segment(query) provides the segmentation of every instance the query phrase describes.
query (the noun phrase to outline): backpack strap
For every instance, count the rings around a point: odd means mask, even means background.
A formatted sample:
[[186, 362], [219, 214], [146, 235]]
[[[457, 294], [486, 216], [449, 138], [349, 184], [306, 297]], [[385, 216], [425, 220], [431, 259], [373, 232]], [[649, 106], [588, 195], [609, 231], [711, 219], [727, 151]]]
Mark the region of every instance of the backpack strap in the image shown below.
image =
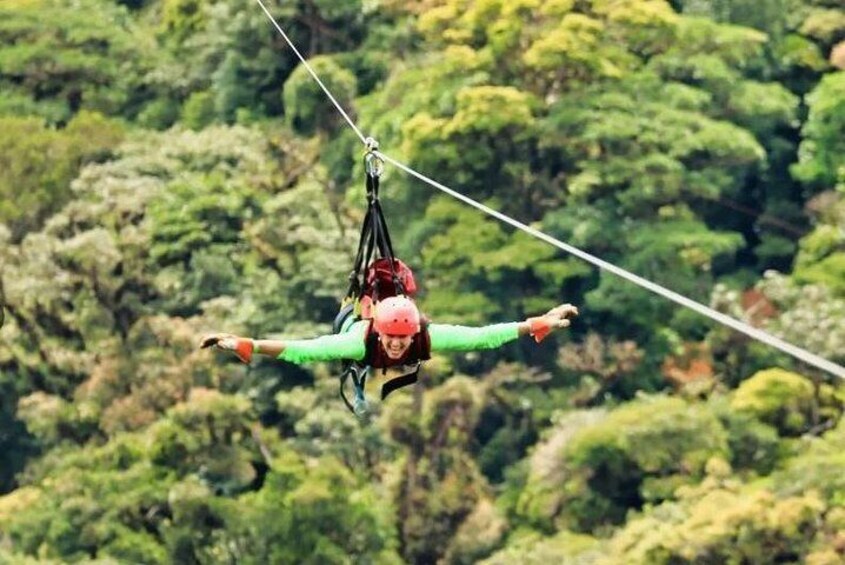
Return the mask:
[[431, 359], [431, 341], [428, 329], [429, 322], [425, 316], [421, 316], [420, 323], [420, 332], [418, 335], [419, 339], [414, 341], [417, 349], [417, 359], [423, 361]]
[[350, 316], [355, 316], [355, 301], [350, 301], [343, 305], [333, 321], [332, 330], [332, 334], [339, 334], [343, 330], [345, 323], [349, 320]]
[[373, 322], [371, 321], [365, 334], [365, 355], [362, 363], [368, 366], [372, 366], [376, 361], [378, 354], [379, 341], [377, 333], [373, 329]]

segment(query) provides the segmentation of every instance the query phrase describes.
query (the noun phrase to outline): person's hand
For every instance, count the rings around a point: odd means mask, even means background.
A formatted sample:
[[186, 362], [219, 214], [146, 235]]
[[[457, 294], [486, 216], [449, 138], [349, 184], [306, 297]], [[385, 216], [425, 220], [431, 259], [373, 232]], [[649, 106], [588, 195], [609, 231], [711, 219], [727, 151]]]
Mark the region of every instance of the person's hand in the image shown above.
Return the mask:
[[250, 363], [253, 355], [254, 347], [253, 340], [236, 336], [232, 334], [220, 333], [205, 335], [200, 342], [200, 348], [204, 349], [211, 347], [218, 350], [233, 352], [243, 363]]
[[578, 315], [578, 308], [571, 304], [562, 304], [562, 305], [555, 307], [545, 314], [545, 317], [549, 319], [550, 325], [555, 328], [565, 328], [570, 326], [571, 322], [570, 318]]
[[535, 339], [535, 341], [540, 342], [554, 329], [569, 327], [572, 324], [570, 318], [578, 315], [578, 309], [574, 305], [568, 304], [563, 304], [550, 310], [542, 316], [530, 318], [526, 321], [529, 323], [530, 333]]

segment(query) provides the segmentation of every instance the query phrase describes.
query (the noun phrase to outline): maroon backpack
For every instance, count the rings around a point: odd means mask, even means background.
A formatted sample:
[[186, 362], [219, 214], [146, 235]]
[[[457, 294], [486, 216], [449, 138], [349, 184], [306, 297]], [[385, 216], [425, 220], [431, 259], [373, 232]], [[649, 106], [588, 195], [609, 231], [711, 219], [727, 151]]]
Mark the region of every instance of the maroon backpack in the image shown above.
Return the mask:
[[404, 262], [397, 258], [393, 258], [393, 268], [391, 269], [390, 259], [384, 257], [375, 260], [368, 266], [364, 280], [362, 295], [370, 296], [375, 302], [400, 294], [413, 298], [416, 293], [417, 288], [413, 272]]

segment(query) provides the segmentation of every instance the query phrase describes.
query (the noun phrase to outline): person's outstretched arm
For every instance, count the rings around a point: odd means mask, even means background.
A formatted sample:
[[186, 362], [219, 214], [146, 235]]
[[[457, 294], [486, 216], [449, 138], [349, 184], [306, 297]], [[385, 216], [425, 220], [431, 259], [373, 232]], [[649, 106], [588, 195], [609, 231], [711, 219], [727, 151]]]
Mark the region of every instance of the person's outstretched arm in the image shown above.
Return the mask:
[[257, 339], [236, 336], [231, 334], [211, 334], [202, 338], [200, 348], [214, 347], [216, 349], [233, 352], [242, 362], [249, 363], [255, 353], [299, 364], [316, 361], [327, 361], [343, 359], [358, 361], [363, 359], [366, 351], [364, 337], [367, 324], [359, 322], [352, 325], [346, 333], [326, 335], [311, 339], [286, 341]]
[[542, 316], [529, 318], [522, 322], [501, 323], [480, 327], [475, 327], [441, 324], [430, 324], [429, 329], [432, 351], [467, 351], [483, 349], [492, 349], [514, 340], [520, 336], [532, 335], [538, 343], [555, 329], [568, 327], [571, 322], [569, 318], [577, 315], [578, 311], [576, 307], [570, 304], [564, 304], [551, 310]]

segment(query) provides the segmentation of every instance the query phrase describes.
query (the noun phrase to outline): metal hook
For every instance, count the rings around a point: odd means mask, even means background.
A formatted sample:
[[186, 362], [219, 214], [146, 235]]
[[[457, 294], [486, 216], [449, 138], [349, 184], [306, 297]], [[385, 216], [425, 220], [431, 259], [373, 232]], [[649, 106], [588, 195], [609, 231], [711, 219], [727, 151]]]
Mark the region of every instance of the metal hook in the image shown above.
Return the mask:
[[384, 161], [372, 152], [368, 152], [365, 156], [365, 168], [368, 175], [375, 178], [380, 177], [384, 170]]

